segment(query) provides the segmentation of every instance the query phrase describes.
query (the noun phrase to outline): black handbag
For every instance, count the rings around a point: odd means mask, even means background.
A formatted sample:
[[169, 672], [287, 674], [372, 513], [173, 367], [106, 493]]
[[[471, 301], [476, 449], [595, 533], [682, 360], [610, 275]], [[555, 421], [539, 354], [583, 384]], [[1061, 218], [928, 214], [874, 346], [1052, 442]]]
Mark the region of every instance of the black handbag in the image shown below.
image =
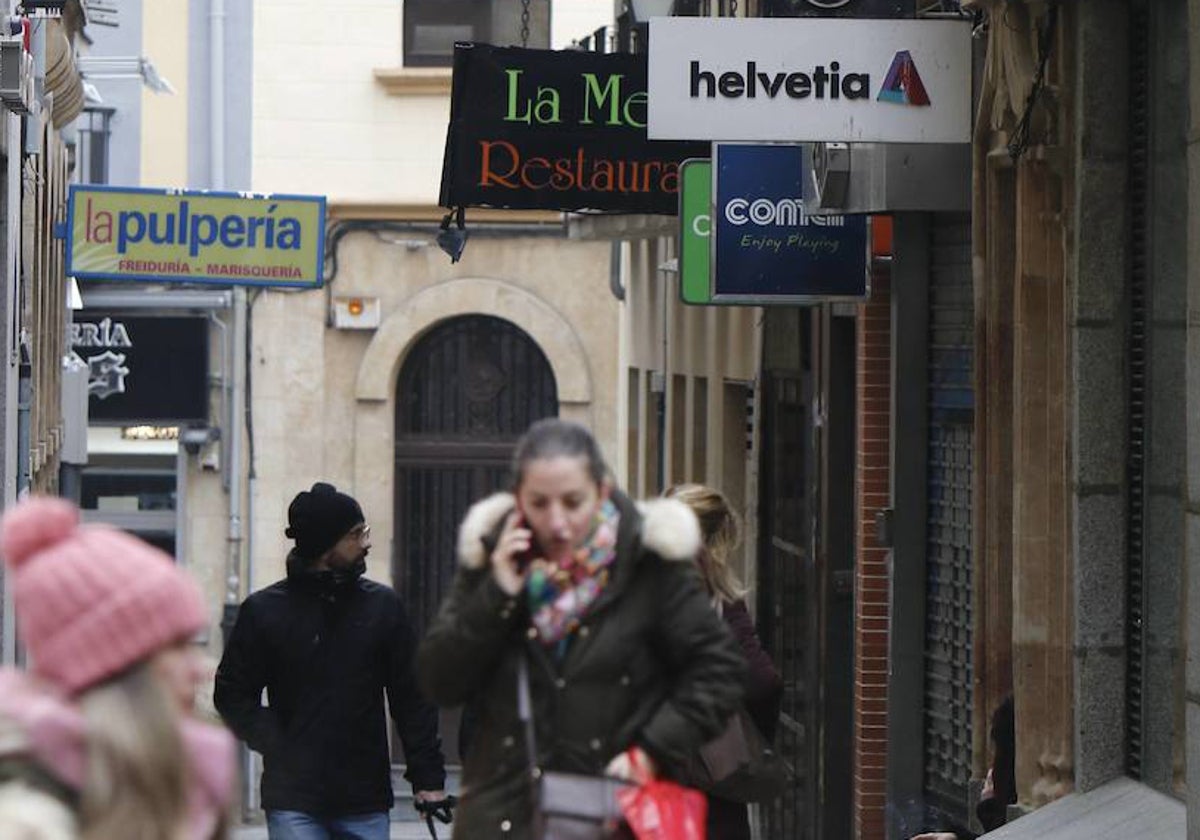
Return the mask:
[[633, 840], [616, 799], [618, 791], [631, 785], [617, 778], [541, 770], [537, 765], [537, 755], [528, 672], [527, 656], [522, 654], [519, 662], [518, 681], [518, 715], [524, 726], [526, 746], [529, 758], [533, 800], [533, 838], [540, 840]]
[[765, 803], [774, 800], [785, 791], [789, 781], [788, 766], [762, 734], [743, 706], [730, 719], [724, 731], [717, 737], [700, 748], [698, 756], [692, 761], [688, 776], [694, 785], [709, 794], [718, 798], [743, 803]]

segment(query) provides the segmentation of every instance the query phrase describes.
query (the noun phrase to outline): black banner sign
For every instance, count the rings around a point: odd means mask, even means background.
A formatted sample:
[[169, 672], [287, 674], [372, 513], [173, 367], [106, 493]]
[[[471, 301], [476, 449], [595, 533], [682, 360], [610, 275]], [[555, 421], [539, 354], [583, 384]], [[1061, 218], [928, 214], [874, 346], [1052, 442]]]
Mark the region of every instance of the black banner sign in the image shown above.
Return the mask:
[[202, 317], [127, 316], [85, 310], [78, 313], [70, 331], [70, 343], [74, 352], [89, 365], [89, 423], [126, 425], [133, 423], [168, 424], [204, 423], [208, 416], [208, 321]]
[[528, 209], [582, 210], [673, 215], [678, 213], [679, 161], [709, 154], [709, 144], [646, 140], [647, 70], [646, 55], [522, 49], [474, 43], [455, 44], [450, 122], [443, 166], [440, 203], [444, 206], [481, 206]]

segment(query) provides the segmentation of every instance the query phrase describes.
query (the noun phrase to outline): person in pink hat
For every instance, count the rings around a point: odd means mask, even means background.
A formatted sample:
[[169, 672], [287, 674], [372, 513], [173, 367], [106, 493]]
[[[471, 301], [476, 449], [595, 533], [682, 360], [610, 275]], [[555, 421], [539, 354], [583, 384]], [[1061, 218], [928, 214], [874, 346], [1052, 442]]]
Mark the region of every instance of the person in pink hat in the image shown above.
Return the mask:
[[34, 498], [18, 504], [0, 520], [0, 547], [14, 600], [19, 637], [28, 655], [29, 670], [0, 669], [0, 837], [34, 840], [216, 840], [227, 836], [227, 816], [235, 781], [235, 742], [224, 728], [199, 721], [191, 712], [202, 669], [193, 638], [208, 623], [200, 591], [168, 555], [128, 534], [106, 526], [80, 524], [78, 508], [60, 499]]

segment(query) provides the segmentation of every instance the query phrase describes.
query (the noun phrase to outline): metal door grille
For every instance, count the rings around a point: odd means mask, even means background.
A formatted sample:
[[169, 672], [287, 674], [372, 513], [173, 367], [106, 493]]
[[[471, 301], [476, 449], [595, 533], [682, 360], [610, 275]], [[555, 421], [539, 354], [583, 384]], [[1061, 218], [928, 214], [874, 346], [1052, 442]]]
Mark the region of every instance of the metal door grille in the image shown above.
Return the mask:
[[486, 315], [452, 319], [432, 329], [412, 350], [401, 371], [397, 384], [395, 536], [393, 579], [406, 602], [417, 633], [423, 633], [454, 578], [456, 528], [471, 503], [507, 484], [511, 449], [517, 437], [536, 419], [557, 414], [557, 393], [553, 374], [543, 353], [525, 333], [507, 321]]
[[494, 463], [427, 465], [408, 464], [398, 469], [397, 502], [401, 525], [397, 530], [399, 567], [394, 579], [406, 605], [418, 636], [422, 635], [434, 617], [444, 596], [451, 586], [456, 567], [455, 556], [458, 523], [471, 504], [480, 498], [505, 486], [509, 471], [506, 457], [500, 456]]
[[794, 771], [791, 785], [782, 797], [764, 809], [765, 837], [803, 840], [814, 837], [816, 818], [814, 780], [816, 776], [815, 703], [818, 692], [816, 668], [817, 638], [814, 575], [810, 537], [813, 512], [808, 465], [812, 463], [809, 382], [802, 377], [771, 374], [764, 377], [763, 405], [762, 542], [765, 563], [760, 564], [759, 615], [763, 642], [781, 674], [785, 686], [775, 746]]
[[969, 220], [961, 216], [938, 216], [933, 225], [930, 293], [928, 387], [929, 422], [927, 484], [928, 504], [926, 570], [924, 757], [926, 798], [930, 804], [965, 822], [967, 807], [967, 787], [971, 770], [972, 652], [972, 462], [974, 401], [973, 384], [973, 307]]
[[450, 320], [432, 329], [411, 352], [398, 380], [396, 436], [398, 451], [411, 451], [416, 442], [462, 440], [470, 442], [515, 440], [534, 420], [557, 414], [557, 389], [549, 364], [539, 347], [521, 329], [504, 320], [488, 316], [470, 316]]
[[[395, 473], [393, 581], [406, 605], [417, 636], [423, 635], [452, 584], [456, 567], [457, 528], [471, 503], [509, 484], [511, 450], [517, 438], [534, 420], [558, 414], [557, 391], [553, 373], [543, 353], [527, 334], [508, 321], [488, 316], [466, 316], [446, 321], [430, 330], [409, 353], [398, 378], [395, 435]], [[444, 747], [450, 764], [459, 762], [459, 713], [444, 709], [440, 720]]]

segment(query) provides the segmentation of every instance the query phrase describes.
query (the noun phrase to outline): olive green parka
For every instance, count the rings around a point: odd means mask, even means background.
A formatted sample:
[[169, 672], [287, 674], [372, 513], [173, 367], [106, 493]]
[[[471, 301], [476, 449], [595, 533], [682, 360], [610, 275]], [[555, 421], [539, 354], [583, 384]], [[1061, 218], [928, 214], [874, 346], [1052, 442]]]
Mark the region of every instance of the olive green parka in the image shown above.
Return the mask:
[[729, 631], [710, 605], [695, 568], [694, 557], [702, 542], [697, 521], [688, 507], [671, 499], [636, 504], [616, 491], [612, 495], [621, 515], [611, 579], [560, 657], [537, 638], [524, 597], [510, 597], [497, 586], [490, 571], [490, 551], [514, 502], [509, 494], [498, 494], [474, 505], [460, 528], [458, 547], [460, 566], [453, 588], [418, 651], [418, 678], [427, 697], [440, 706], [468, 705], [475, 722], [465, 758], [461, 801], [455, 816], [453, 837], [465, 840], [530, 840], [532, 793], [523, 726], [517, 715], [517, 676], [520, 657], [528, 656], [540, 768], [599, 775], [612, 758], [634, 744], [646, 750], [667, 777], [703, 744], [718, 734], [741, 698], [745, 662]]

